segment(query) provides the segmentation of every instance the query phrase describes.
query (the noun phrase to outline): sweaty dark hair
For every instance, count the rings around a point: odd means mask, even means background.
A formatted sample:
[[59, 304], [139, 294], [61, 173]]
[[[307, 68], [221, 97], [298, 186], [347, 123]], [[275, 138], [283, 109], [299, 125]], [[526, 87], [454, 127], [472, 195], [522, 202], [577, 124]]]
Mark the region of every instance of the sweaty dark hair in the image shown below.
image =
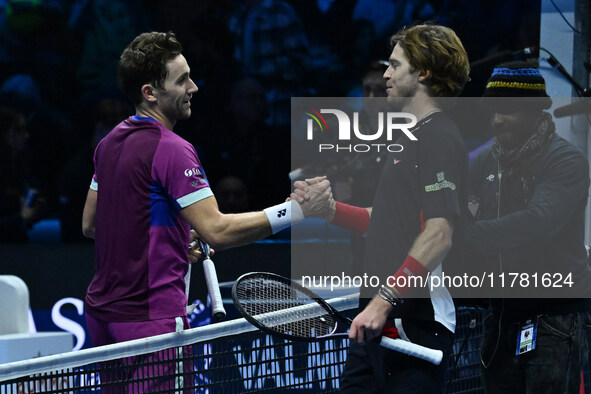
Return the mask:
[[171, 32], [150, 32], [138, 35], [124, 50], [120, 58], [118, 66], [118, 84], [123, 93], [136, 105], [142, 102], [142, 98], [141, 87], [145, 84], [151, 84], [155, 87], [161, 88], [167, 76], [167, 71], [166, 64], [182, 53], [182, 46], [176, 38], [175, 34]]

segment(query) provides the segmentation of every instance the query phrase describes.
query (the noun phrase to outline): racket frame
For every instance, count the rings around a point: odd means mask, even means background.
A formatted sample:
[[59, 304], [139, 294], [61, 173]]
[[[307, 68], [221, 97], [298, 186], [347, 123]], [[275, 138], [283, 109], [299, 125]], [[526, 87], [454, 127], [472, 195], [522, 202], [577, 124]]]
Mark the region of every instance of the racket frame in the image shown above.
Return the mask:
[[[283, 339], [310, 342], [314, 342], [329, 337], [337, 337], [348, 336], [347, 333], [336, 333], [338, 326], [337, 320], [345, 321], [350, 325], [352, 320], [344, 316], [333, 307], [311, 290], [290, 279], [277, 274], [266, 272], [252, 272], [241, 275], [235, 282], [232, 288], [232, 297], [236, 308], [247, 321], [262, 331], [279, 337]], [[270, 279], [278, 281], [294, 288], [304, 293], [319, 304], [330, 315], [334, 318], [335, 324], [333, 329], [330, 334], [315, 337], [303, 336], [297, 336], [277, 331], [263, 324], [257, 319], [245, 311], [237, 297], [236, 290], [239, 283], [247, 277], [257, 277], [262, 278], [267, 277]], [[443, 354], [441, 350], [428, 348], [399, 338], [391, 338], [384, 336], [375, 339], [380, 345], [403, 354], [421, 359], [436, 365], [440, 364], [443, 358]]]
[[[310, 342], [317, 341], [327, 337], [347, 336], [347, 333], [339, 334], [335, 332], [338, 330], [338, 320], [350, 324], [352, 320], [344, 316], [333, 307], [311, 290], [290, 279], [274, 273], [264, 272], [253, 272], [241, 275], [234, 283], [232, 290], [232, 297], [235, 307], [246, 320], [253, 325], [263, 331], [288, 340], [296, 340]], [[318, 304], [333, 318], [335, 323], [330, 334], [319, 336], [300, 336], [291, 334], [287, 334], [265, 325], [246, 311], [239, 300], [237, 293], [238, 284], [245, 279], [250, 277], [267, 278], [285, 284], [303, 293], [312, 299]]]

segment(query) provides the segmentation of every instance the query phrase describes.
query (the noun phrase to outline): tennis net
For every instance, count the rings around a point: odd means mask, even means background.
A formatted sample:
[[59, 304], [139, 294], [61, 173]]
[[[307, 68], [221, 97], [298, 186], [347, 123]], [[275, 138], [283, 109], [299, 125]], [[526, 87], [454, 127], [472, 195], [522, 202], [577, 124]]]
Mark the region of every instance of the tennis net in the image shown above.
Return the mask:
[[[229, 321], [179, 332], [52, 356], [0, 365], [0, 394], [35, 393], [236, 393], [259, 391], [290, 391], [307, 393], [339, 391], [339, 378], [347, 356], [348, 342], [346, 338], [327, 338], [309, 343], [288, 341], [262, 333], [243, 319]], [[357, 297], [340, 297], [328, 301], [337, 309], [352, 316], [357, 306]], [[463, 386], [460, 391], [465, 392], [479, 388]], [[456, 378], [467, 379], [466, 370]], [[461, 360], [461, 365], [468, 360]]]

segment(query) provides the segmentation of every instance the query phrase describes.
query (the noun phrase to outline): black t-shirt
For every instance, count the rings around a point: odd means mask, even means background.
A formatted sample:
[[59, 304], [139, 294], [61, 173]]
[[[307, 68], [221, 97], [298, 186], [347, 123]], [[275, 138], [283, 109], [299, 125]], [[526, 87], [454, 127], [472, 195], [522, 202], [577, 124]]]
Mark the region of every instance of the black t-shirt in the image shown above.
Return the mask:
[[[396, 272], [403, 262], [427, 220], [433, 218], [447, 218], [452, 224], [454, 229], [451, 250], [443, 261], [442, 267], [449, 261], [459, 259], [467, 210], [467, 156], [460, 133], [454, 123], [443, 112], [438, 112], [419, 122], [412, 131], [419, 141], [411, 141], [404, 135], [396, 142], [404, 147], [402, 152], [390, 154], [385, 162], [374, 201], [370, 225], [368, 230], [364, 266], [366, 274], [379, 276], [382, 284], [386, 282], [386, 278]], [[414, 291], [415, 298], [406, 300], [405, 314], [412, 319], [439, 321], [453, 331], [451, 326], [455, 325], [455, 315], [449, 294], [439, 295], [437, 299], [445, 304], [440, 311], [435, 311], [429, 292], [426, 288]], [[377, 288], [362, 288], [362, 297], [373, 297], [377, 292]]]

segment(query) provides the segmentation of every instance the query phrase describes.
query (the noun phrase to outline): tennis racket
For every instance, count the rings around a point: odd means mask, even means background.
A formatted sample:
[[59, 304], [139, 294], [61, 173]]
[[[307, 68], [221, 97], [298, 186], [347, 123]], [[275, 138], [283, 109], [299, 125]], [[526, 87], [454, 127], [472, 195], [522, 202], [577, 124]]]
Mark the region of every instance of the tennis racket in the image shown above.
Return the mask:
[[[206, 283], [211, 302], [212, 312], [213, 317], [218, 320], [223, 319], [226, 315], [226, 313], [221, 295], [217, 274], [214, 263], [209, 257], [210, 252], [210, 248], [205, 242], [194, 240], [189, 247], [192, 248], [199, 242], [201, 249], [205, 256], [203, 262], [203, 266]], [[188, 295], [190, 281], [191, 265], [190, 263], [189, 269], [185, 278], [186, 286], [187, 297]], [[193, 306], [188, 306], [188, 312], [191, 307]]]
[[[289, 340], [313, 341], [319, 339], [329, 337], [348, 336], [348, 333], [336, 333], [339, 320], [349, 326], [352, 321], [343, 315], [312, 291], [289, 279], [272, 273], [258, 272], [244, 274], [237, 279], [232, 288], [232, 298], [237, 309], [246, 320], [264, 332]], [[397, 338], [382, 336], [380, 345], [393, 350], [428, 361], [436, 365], [441, 363], [443, 355], [441, 350], [432, 349]], [[397, 332], [394, 327], [387, 325], [382, 333], [387, 333], [392, 336], [397, 336]]]

